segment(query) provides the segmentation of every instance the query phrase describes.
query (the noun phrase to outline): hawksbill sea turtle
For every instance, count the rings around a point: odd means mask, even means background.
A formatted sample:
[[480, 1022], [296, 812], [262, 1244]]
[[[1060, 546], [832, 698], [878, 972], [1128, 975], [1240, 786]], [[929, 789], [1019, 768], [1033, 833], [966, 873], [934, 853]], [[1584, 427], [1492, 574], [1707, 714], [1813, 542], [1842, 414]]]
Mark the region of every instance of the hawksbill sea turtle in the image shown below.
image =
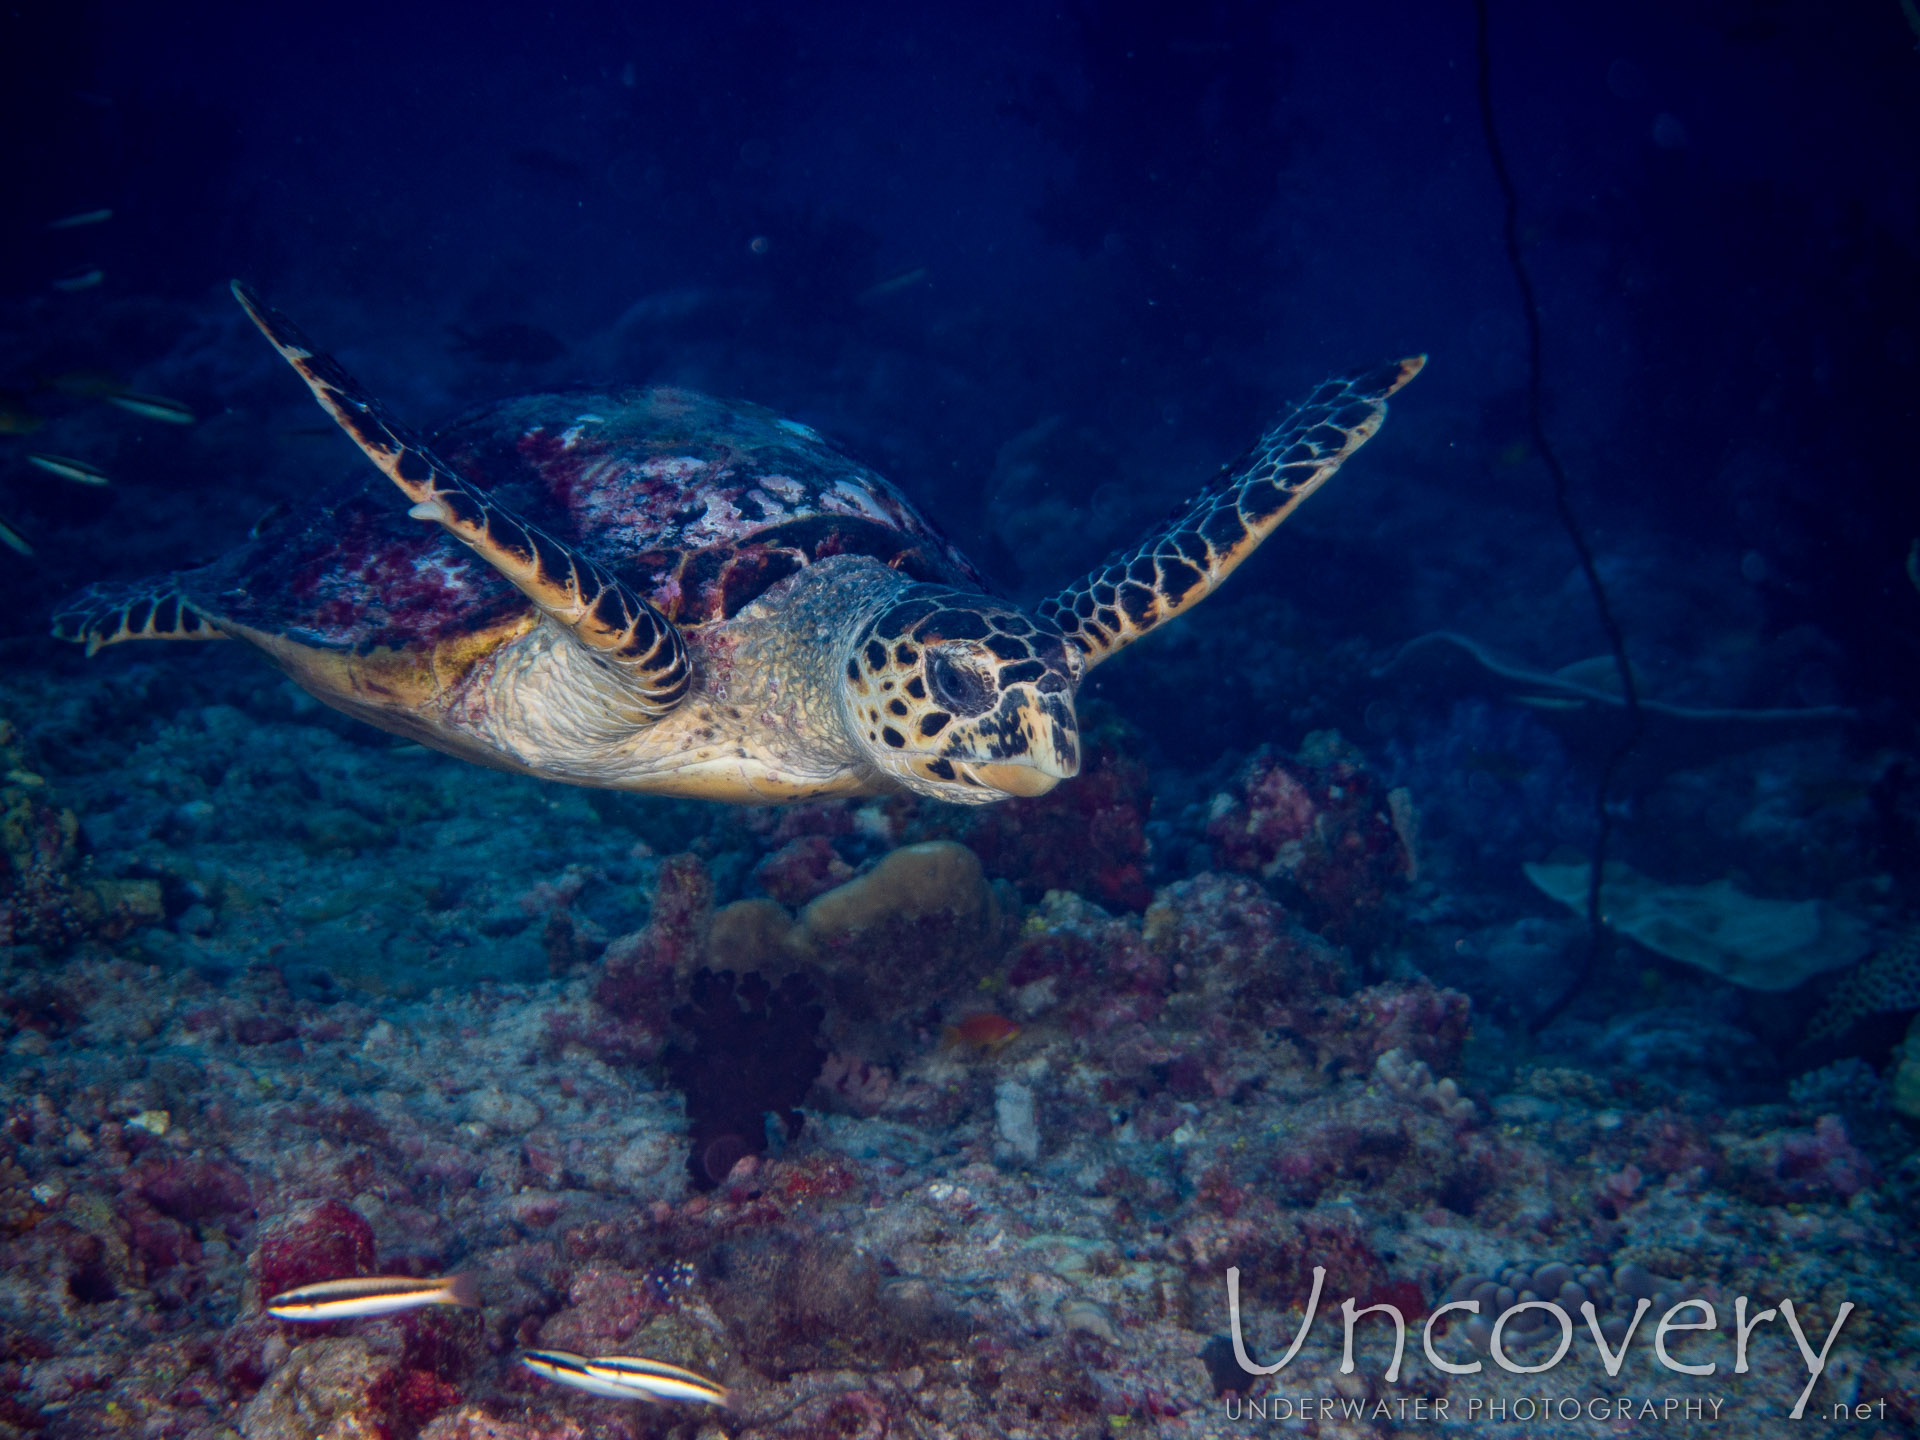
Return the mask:
[[352, 497], [281, 521], [214, 563], [137, 585], [94, 585], [59, 608], [53, 634], [97, 649], [124, 641], [241, 639], [263, 651], [320, 701], [386, 730], [482, 765], [585, 785], [748, 803], [909, 791], [963, 804], [1042, 794], [1080, 767], [1074, 696], [1088, 669], [1200, 601], [1379, 428], [1388, 398], [1420, 370], [1423, 356], [1331, 379], [1150, 535], [1029, 610], [989, 594], [981, 576], [893, 486], [801, 425], [762, 408], [665, 388], [538, 394], [486, 405], [425, 438], [403, 425], [285, 318], [235, 281], [245, 311], [409, 505], [374, 477]]

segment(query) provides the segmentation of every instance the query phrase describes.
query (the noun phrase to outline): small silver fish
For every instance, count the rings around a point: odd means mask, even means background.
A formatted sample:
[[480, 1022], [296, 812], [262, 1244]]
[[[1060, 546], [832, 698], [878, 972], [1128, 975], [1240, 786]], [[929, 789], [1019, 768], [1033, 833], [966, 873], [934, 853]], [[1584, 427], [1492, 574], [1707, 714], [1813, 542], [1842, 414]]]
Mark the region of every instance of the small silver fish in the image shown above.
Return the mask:
[[1589, 701], [1573, 697], [1536, 695], [1520, 695], [1513, 697], [1516, 702], [1537, 709], [1551, 711], [1575, 711], [1589, 708]]
[[113, 217], [113, 211], [109, 208], [100, 208], [93, 210], [76, 213], [48, 222], [46, 226], [47, 230], [63, 230], [91, 226], [107, 222]]
[[83, 291], [99, 285], [104, 279], [104, 271], [96, 266], [74, 272], [53, 281], [53, 288], [64, 293], [73, 293]]
[[86, 485], [103, 487], [109, 485], [109, 477], [99, 469], [83, 461], [66, 457], [40, 453], [28, 453], [27, 460], [36, 466], [67, 480]]
[[187, 425], [195, 423], [195, 416], [189, 408], [180, 402], [166, 398], [127, 391], [105, 395], [109, 402], [136, 415], [173, 424]]
[[276, 501], [265, 511], [249, 530], [249, 539], [257, 539], [270, 530], [287, 513], [288, 507], [285, 501]]
[[522, 1363], [529, 1369], [553, 1381], [604, 1397], [656, 1403], [666, 1400], [704, 1403], [724, 1407], [729, 1403], [727, 1389], [708, 1378], [683, 1368], [646, 1358], [617, 1356], [585, 1357], [565, 1351], [529, 1351], [522, 1355]]
[[34, 553], [33, 548], [20, 534], [4, 522], [0, 520], [0, 543], [22, 556], [31, 557]]
[[474, 1308], [479, 1304], [472, 1275], [457, 1274], [439, 1277], [382, 1276], [354, 1277], [311, 1284], [274, 1296], [266, 1306], [268, 1313], [286, 1321], [319, 1322], [388, 1314], [427, 1305], [449, 1305]]
[[884, 279], [866, 289], [856, 297], [856, 304], [868, 304], [913, 286], [924, 280], [928, 274], [927, 266], [918, 266]]

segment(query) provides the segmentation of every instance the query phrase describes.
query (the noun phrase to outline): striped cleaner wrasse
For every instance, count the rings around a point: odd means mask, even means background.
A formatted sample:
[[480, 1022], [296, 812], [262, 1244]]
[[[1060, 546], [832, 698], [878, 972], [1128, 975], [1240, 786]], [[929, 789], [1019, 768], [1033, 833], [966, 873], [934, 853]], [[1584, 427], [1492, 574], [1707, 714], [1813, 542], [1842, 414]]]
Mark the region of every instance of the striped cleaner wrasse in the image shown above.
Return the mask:
[[458, 1274], [440, 1277], [372, 1276], [347, 1278], [306, 1285], [274, 1296], [266, 1307], [269, 1314], [288, 1321], [321, 1322], [387, 1314], [427, 1305], [451, 1305], [473, 1308], [479, 1305], [473, 1276]]
[[647, 1358], [618, 1356], [586, 1357], [563, 1351], [530, 1351], [523, 1354], [522, 1364], [547, 1379], [605, 1397], [656, 1403], [667, 1400], [705, 1403], [723, 1407], [729, 1402], [726, 1389], [713, 1380], [683, 1368]]

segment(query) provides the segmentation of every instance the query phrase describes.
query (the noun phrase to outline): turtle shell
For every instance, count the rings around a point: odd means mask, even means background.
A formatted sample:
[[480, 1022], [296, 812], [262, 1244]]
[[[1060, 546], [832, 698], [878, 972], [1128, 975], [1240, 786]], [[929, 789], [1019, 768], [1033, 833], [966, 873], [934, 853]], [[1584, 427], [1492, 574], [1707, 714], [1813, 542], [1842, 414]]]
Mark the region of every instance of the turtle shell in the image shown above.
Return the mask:
[[[809, 563], [837, 555], [867, 555], [914, 578], [969, 589], [985, 588], [977, 572], [888, 481], [829, 446], [812, 429], [760, 407], [665, 388], [533, 395], [506, 400], [466, 414], [431, 437], [435, 452], [475, 486], [496, 496], [519, 517], [606, 565], [683, 627], [724, 620]], [[431, 646], [505, 622], [529, 607], [521, 593], [439, 527], [414, 520], [389, 481], [374, 473], [357, 493], [330, 507], [290, 518], [192, 578], [194, 597], [231, 621], [310, 644], [358, 649]]]

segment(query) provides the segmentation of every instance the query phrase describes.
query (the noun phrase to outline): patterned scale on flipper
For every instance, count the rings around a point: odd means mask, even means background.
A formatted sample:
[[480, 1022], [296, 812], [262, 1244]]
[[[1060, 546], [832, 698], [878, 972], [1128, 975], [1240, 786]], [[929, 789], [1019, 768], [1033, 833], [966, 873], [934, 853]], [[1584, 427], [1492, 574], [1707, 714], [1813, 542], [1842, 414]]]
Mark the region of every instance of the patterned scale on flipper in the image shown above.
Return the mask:
[[1324, 382], [1309, 400], [1268, 431], [1241, 459], [1223, 469], [1193, 500], [1176, 509], [1166, 527], [1131, 549], [1113, 555], [1092, 573], [1041, 603], [1038, 613], [1058, 626], [1093, 666], [1205, 598], [1312, 493], [1376, 432], [1386, 415], [1386, 400], [1421, 371], [1424, 355]]

